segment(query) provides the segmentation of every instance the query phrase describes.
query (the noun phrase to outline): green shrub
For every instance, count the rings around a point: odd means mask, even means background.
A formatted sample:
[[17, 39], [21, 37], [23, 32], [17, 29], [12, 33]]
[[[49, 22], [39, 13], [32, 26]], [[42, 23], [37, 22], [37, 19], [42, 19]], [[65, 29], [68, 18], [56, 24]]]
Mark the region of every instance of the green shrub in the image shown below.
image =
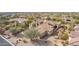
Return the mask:
[[75, 20], [75, 23], [78, 24], [79, 24], [79, 20]]
[[14, 28], [10, 28], [10, 30], [13, 35], [17, 35], [17, 33], [19, 30], [20, 29]]
[[69, 37], [68, 33], [65, 32], [62, 37], [63, 40], [68, 40], [69, 38]]

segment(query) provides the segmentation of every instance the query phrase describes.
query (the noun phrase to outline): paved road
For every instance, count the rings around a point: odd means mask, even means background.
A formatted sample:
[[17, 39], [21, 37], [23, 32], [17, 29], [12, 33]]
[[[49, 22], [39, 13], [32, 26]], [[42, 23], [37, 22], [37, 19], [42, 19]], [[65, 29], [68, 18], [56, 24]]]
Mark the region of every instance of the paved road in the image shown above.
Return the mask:
[[10, 43], [0, 36], [0, 46], [12, 46]]

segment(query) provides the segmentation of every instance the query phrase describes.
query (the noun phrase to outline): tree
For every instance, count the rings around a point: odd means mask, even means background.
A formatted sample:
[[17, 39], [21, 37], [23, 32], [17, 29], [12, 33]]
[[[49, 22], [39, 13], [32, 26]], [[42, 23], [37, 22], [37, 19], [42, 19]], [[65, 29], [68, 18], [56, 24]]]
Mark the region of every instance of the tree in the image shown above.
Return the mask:
[[46, 20], [51, 20], [50, 16], [48, 15], [46, 18]]
[[16, 24], [15, 28], [20, 29], [24, 29], [25, 23], [16, 23]]
[[15, 28], [10, 28], [11, 33], [14, 35], [16, 35], [21, 32], [21, 29], [16, 28], [14, 27]]
[[29, 21], [30, 20], [33, 20], [35, 18], [32, 16], [28, 16]]
[[9, 20], [9, 17], [5, 16], [0, 16], [0, 20]]
[[10, 30], [13, 35], [15, 35], [17, 31], [16, 28], [11, 28]]

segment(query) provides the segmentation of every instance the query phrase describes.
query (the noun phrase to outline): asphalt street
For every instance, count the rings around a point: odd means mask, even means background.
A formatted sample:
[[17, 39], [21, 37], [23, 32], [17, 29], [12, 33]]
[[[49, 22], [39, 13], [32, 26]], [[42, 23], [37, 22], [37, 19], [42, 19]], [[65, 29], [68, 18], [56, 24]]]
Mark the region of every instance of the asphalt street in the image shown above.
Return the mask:
[[0, 46], [12, 46], [10, 43], [0, 36]]

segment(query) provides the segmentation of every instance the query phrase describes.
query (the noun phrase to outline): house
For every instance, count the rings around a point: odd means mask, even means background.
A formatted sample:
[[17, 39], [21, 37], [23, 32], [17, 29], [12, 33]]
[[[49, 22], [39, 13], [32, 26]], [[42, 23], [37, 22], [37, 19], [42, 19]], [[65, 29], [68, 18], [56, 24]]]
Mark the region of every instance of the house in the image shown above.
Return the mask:
[[75, 31], [79, 31], [79, 24], [75, 26], [74, 29]]
[[70, 33], [70, 36], [71, 38], [69, 42], [71, 46], [72, 45], [79, 46], [79, 25], [77, 25], [74, 27], [74, 31]]
[[70, 38], [69, 44], [73, 46], [79, 46], [79, 32], [75, 31], [77, 32], [71, 32], [70, 34], [71, 40]]
[[70, 17], [65, 16], [61, 18], [63, 19], [65, 23], [71, 23], [73, 19], [74, 18]]
[[9, 22], [15, 22], [22, 23], [28, 20], [24, 18], [13, 18], [15, 19], [10, 19]]
[[48, 20], [39, 20], [41, 21], [36, 21], [35, 25], [36, 23], [36, 28], [35, 26], [36, 30], [39, 30], [37, 31], [41, 34], [40, 37], [44, 37], [43, 36], [51, 34], [53, 30], [54, 23], [52, 21]]
[[79, 46], [79, 24], [74, 27], [74, 31], [70, 33], [71, 40], [69, 41], [70, 45], [72, 45]]

